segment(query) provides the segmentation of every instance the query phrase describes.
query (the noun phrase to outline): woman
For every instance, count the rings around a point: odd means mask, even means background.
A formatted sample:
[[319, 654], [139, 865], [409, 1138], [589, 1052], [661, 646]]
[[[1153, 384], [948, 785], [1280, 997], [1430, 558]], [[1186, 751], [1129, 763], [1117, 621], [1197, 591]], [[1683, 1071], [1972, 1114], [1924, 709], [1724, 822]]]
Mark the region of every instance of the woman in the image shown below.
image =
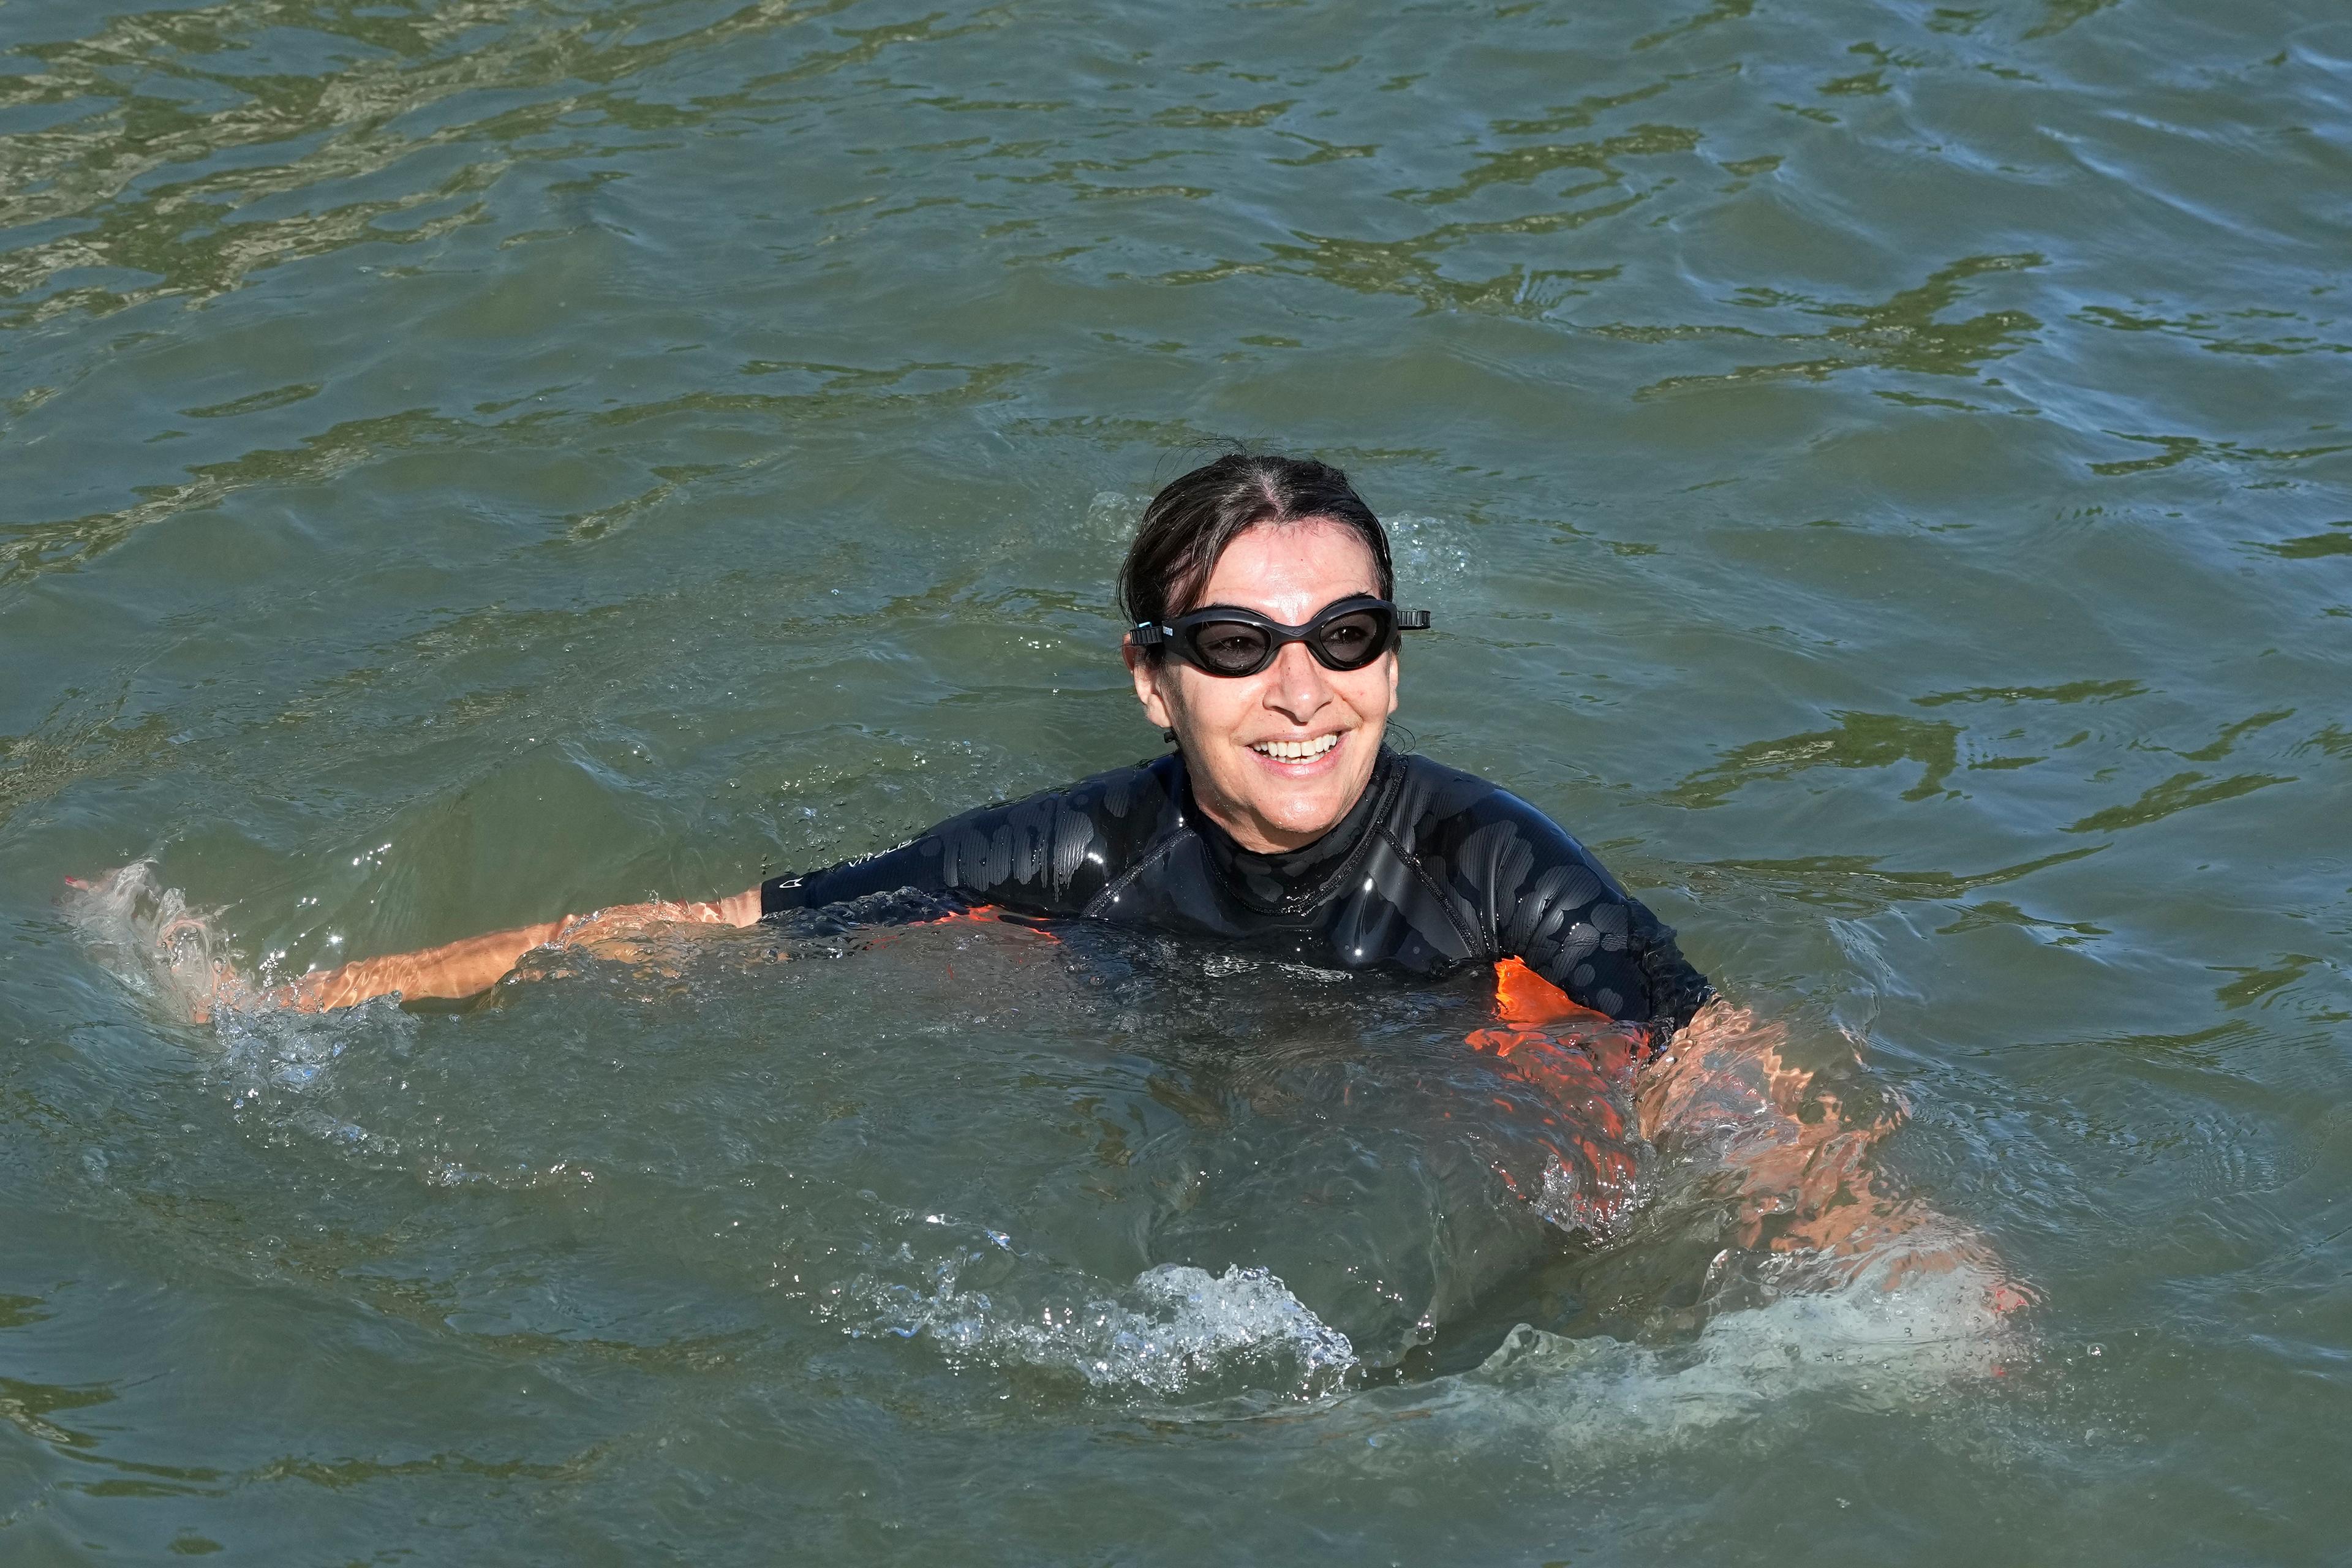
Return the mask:
[[[1398, 697], [1398, 640], [1429, 617], [1397, 607], [1385, 531], [1340, 471], [1319, 462], [1234, 454], [1181, 476], [1149, 505], [1120, 574], [1125, 660], [1144, 713], [1175, 743], [1172, 753], [1036, 796], [966, 814], [896, 849], [704, 902], [625, 905], [305, 975], [270, 999], [302, 1010], [337, 1009], [382, 994], [458, 999], [488, 990], [531, 948], [597, 943], [670, 922], [749, 924], [784, 911], [868, 900], [855, 915], [906, 918], [908, 889], [918, 910], [992, 905], [1034, 915], [1108, 921], [1242, 942], [1334, 969], [1384, 969], [1429, 978], [1480, 964], [1496, 967], [1507, 1027], [1471, 1037], [1577, 1107], [1587, 1126], [1564, 1161], [1580, 1193], [1573, 1212], [1603, 1228], [1627, 1197], [1623, 1155], [1595, 1144], [1623, 1131], [1612, 1104], [1630, 1087], [1646, 1137], [1708, 1140], [1733, 1175], [1741, 1243], [1825, 1254], [1860, 1267], [1928, 1215], [1875, 1193], [1861, 1155], [1893, 1122], [1848, 1126], [1834, 1098], [1779, 1058], [1777, 1034], [1720, 1003], [1659, 921], [1542, 812], [1488, 783], [1382, 744]], [[1620, 1025], [1617, 1047], [1567, 1047], [1539, 1026], [1597, 1014]], [[1920, 1234], [1902, 1250], [1941, 1263], [1957, 1255], [1948, 1236], [1923, 1255]]]
[[1318, 462], [1237, 454], [1180, 477], [1150, 503], [1120, 575], [1125, 659], [1145, 714], [1176, 743], [1174, 753], [1021, 801], [966, 814], [894, 850], [701, 903], [634, 905], [483, 936], [425, 952], [362, 961], [299, 980], [280, 998], [302, 1008], [335, 1008], [396, 990], [407, 998], [461, 998], [488, 989], [530, 948], [592, 942], [664, 921], [734, 923], [905, 889], [1036, 915], [1102, 920], [1245, 942], [1335, 969], [1383, 968], [1430, 978], [1475, 963], [1517, 959], [1580, 1007], [1638, 1026], [1662, 1045], [1712, 994], [1661, 924], [1575, 841], [1533, 806], [1481, 780], [1383, 746], [1398, 690], [1398, 639], [1428, 616], [1395, 608], [1390, 550], [1383, 528], [1339, 470]]

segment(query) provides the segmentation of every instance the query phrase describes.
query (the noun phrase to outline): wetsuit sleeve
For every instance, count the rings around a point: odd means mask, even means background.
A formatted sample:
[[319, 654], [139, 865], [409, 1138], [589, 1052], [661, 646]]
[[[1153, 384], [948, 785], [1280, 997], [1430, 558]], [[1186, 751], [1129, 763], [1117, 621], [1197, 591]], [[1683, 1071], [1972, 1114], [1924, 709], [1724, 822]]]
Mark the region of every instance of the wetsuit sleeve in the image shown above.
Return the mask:
[[1091, 807], [1101, 794], [1083, 784], [954, 817], [897, 848], [804, 874], [773, 879], [761, 886], [761, 916], [838, 904], [889, 893], [913, 893], [935, 900], [967, 905], [988, 903], [1038, 915], [1076, 914], [1103, 885], [1108, 858]]
[[1685, 1025], [1714, 993], [1708, 983], [1682, 955], [1674, 931], [1623, 889], [1583, 846], [1528, 803], [1497, 790], [1478, 813], [1487, 819], [1465, 841], [1462, 871], [1486, 891], [1497, 957], [1516, 956], [1578, 1003], [1621, 1020], [1652, 1026], [1663, 1037]]

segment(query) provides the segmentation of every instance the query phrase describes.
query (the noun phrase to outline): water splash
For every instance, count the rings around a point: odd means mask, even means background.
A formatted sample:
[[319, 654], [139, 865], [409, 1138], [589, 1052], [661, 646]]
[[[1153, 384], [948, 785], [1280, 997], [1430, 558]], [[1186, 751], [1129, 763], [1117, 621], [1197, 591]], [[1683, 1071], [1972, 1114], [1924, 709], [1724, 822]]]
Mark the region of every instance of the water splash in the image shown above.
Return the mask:
[[1471, 570], [1471, 557], [1466, 540], [1466, 531], [1460, 520], [1431, 515], [1398, 512], [1382, 519], [1390, 535], [1396, 574], [1408, 600], [1416, 589], [1425, 592], [1433, 589], [1440, 580], [1466, 579]]
[[1340, 1388], [1358, 1360], [1348, 1335], [1324, 1322], [1266, 1268], [1232, 1265], [1218, 1276], [1191, 1266], [1163, 1265], [1143, 1271], [1124, 1291], [1029, 1310], [999, 1308], [984, 1291], [960, 1289], [953, 1266], [941, 1266], [939, 1286], [929, 1292], [863, 1279], [851, 1291], [866, 1310], [851, 1332], [928, 1338], [954, 1361], [998, 1367], [1023, 1366], [1073, 1375], [1093, 1390], [1175, 1395], [1243, 1379], [1261, 1389], [1271, 1384], [1302, 1399], [1320, 1396]]
[[151, 862], [141, 859], [89, 881], [70, 879], [58, 905], [98, 963], [135, 992], [178, 1017], [201, 1021], [244, 989], [236, 973], [235, 956], [213, 923], [218, 912], [193, 910], [181, 889], [163, 887]]
[[1618, 1462], [1633, 1452], [1664, 1452], [1720, 1434], [1797, 1419], [1825, 1403], [1875, 1411], [1933, 1407], [1960, 1386], [1999, 1376], [2027, 1354], [2027, 1337], [1991, 1305], [2000, 1281], [1990, 1271], [1965, 1266], [1890, 1285], [1883, 1268], [1832, 1288], [1795, 1289], [1764, 1304], [1718, 1313], [1687, 1343], [1660, 1347], [1604, 1337], [1567, 1338], [1521, 1324], [1475, 1370], [1413, 1387], [1373, 1389], [1351, 1401], [1345, 1429], [1364, 1441], [1349, 1447], [1351, 1467], [1413, 1472], [1465, 1453], [1506, 1451], [1563, 1474], [1580, 1473], [1602, 1456]]
[[325, 1137], [351, 1143], [368, 1141], [363, 1130], [312, 1107], [283, 1104], [286, 1096], [306, 1095], [318, 1087], [330, 1064], [351, 1049], [404, 1050], [413, 1039], [416, 1023], [388, 996], [328, 1016], [271, 1008], [239, 967], [239, 958], [216, 923], [219, 911], [195, 910], [181, 889], [163, 886], [151, 861], [136, 861], [94, 879], [70, 882], [58, 904], [96, 962], [135, 994], [174, 1020], [210, 1025], [222, 1057], [218, 1071], [207, 1075], [238, 1112], [278, 1101], [266, 1112]]

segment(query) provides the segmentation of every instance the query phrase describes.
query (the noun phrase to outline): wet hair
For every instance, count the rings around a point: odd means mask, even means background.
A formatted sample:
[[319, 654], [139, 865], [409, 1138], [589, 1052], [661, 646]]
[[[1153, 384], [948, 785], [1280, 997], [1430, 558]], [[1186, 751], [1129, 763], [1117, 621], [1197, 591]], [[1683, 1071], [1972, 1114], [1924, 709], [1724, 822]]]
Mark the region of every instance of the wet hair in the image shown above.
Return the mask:
[[1359, 535], [1373, 557], [1381, 598], [1393, 595], [1393, 572], [1388, 538], [1381, 524], [1340, 469], [1319, 461], [1265, 454], [1233, 453], [1193, 469], [1164, 486], [1148, 505], [1118, 574], [1118, 605], [1129, 625], [1168, 619], [1191, 610], [1224, 550], [1243, 532], [1262, 523], [1286, 524], [1328, 518]]

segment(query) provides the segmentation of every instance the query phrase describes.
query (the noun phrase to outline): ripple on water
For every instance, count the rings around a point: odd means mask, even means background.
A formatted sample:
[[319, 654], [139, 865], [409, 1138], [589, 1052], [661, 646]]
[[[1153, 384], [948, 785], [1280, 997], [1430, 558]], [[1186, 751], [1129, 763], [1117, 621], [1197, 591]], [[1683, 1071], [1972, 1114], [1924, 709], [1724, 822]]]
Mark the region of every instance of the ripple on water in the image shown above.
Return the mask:
[[[466, 1541], [478, 1557], [754, 1556], [782, 1538], [827, 1561], [1189, 1559], [1419, 1561], [1758, 1557], [1794, 1532], [1829, 1559], [2326, 1559], [2343, 1539], [2343, 1081], [2347, 512], [2347, 57], [2326, 0], [1554, 5], [931, 7], [641, 0], [349, 6], [222, 0], [194, 8], [0, 6], [0, 385], [9, 516], [0, 521], [0, 1422], [28, 1481], [0, 1498], [0, 1534], [61, 1559], [274, 1544], [325, 1562]], [[1395, 522], [1401, 593], [1442, 613], [1410, 649], [1402, 717], [1437, 752], [1553, 810], [1669, 918], [1728, 994], [1845, 1025], [1869, 1054], [1854, 1098], [1914, 1105], [1887, 1157], [2049, 1291], [2034, 1333], [1982, 1323], [1963, 1280], [1908, 1281], [1879, 1299], [1718, 1255], [1704, 1173], [1667, 1164], [1628, 1235], [1567, 1236], [1510, 1194], [1542, 1191], [1521, 1086], [1458, 1049], [1478, 1003], [1071, 940], [1049, 957], [1002, 931], [753, 942], [543, 966], [470, 1013], [177, 1022], [230, 957], [327, 963], [643, 893], [726, 891], [1149, 750], [1115, 658], [1110, 571], [1146, 493], [1227, 436], [1329, 455]], [[120, 988], [55, 939], [56, 875], [152, 855], [162, 868], [73, 912]]]
[[[1907, 1398], [1987, 1371], [2011, 1351], [1979, 1271], [1807, 1281], [1784, 1265], [1707, 1269], [1712, 1307], [1616, 1301], [1615, 1317], [1684, 1323], [1657, 1345], [1566, 1337], [1522, 1323], [1477, 1365], [1411, 1395], [1388, 1394], [1418, 1346], [1493, 1342], [1520, 1279], [1559, 1253], [1535, 1215], [1581, 1211], [1553, 1166], [1528, 1167], [1532, 1210], [1497, 1173], [1556, 1133], [1549, 1108], [1455, 1038], [1484, 1009], [1366, 987], [1361, 980], [1204, 952], [1191, 980], [1183, 950], [1155, 939], [1055, 942], [1022, 928], [962, 923], [786, 938], [730, 931], [614, 955], [545, 954], [472, 1016], [420, 1019], [385, 1000], [328, 1016], [221, 1007], [209, 1079], [247, 1134], [313, 1173], [250, 1217], [292, 1236], [369, 1211], [404, 1239], [367, 1249], [363, 1271], [380, 1300], [397, 1279], [458, 1332], [660, 1350], [680, 1332], [670, 1291], [692, 1281], [691, 1341], [831, 1332], [1101, 1407], [1247, 1416], [1274, 1404], [1372, 1401], [1361, 1420], [1479, 1407], [1488, 1431], [1574, 1425], [1588, 1441], [1665, 1443], [1802, 1396]], [[185, 997], [190, 952], [225, 962], [211, 929], [141, 865], [88, 892], [75, 912], [86, 938], [160, 1005]], [[1570, 1258], [1633, 1245], [1670, 1252], [1713, 1223], [1702, 1184], [1669, 1173], [1630, 1237], [1582, 1236]], [[803, 1046], [746, 1060], [742, 1040], [772, 1019], [782, 987]], [[670, 1261], [664, 1289], [598, 1275], [618, 1255], [648, 1245]], [[548, 1247], [580, 1214], [613, 1235], [569, 1264]], [[898, 1064], [951, 1038], [954, 1061], [912, 1075]], [[453, 1275], [446, 1250], [500, 1238]], [[529, 1095], [540, 1110], [524, 1125], [499, 1110]], [[1642, 1289], [1689, 1289], [1655, 1268]], [[1613, 1268], [1620, 1292], [1644, 1271]]]

